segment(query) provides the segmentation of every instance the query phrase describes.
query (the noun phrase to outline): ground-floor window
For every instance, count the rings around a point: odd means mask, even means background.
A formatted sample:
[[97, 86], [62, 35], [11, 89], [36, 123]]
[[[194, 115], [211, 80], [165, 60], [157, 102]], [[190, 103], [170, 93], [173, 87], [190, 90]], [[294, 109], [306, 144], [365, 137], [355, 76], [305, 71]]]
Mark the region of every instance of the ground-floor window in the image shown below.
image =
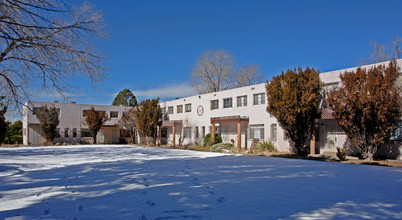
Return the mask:
[[161, 138], [167, 138], [167, 128], [165, 127], [161, 129]]
[[206, 137], [205, 136], [205, 126], [202, 126], [202, 138]]
[[60, 138], [61, 137], [60, 134], [60, 128], [56, 128], [56, 133], [55, 138]]
[[73, 128], [73, 138], [76, 138], [77, 134], [77, 128]]
[[277, 138], [277, 124], [272, 124], [271, 127], [271, 138], [272, 140], [276, 140]]
[[192, 130], [191, 127], [185, 127], [183, 131], [184, 132], [183, 136], [184, 134], [184, 138], [191, 138], [191, 134]]
[[199, 136], [199, 129], [197, 125], [195, 128], [195, 138], [197, 138], [198, 140]]
[[264, 139], [264, 125], [251, 125], [250, 128], [250, 138], [256, 138], [262, 140]]
[[398, 127], [394, 130], [391, 132], [390, 140], [395, 141], [402, 141], [402, 121], [400, 121], [398, 123]]
[[91, 133], [89, 129], [82, 129], [81, 132], [81, 137], [92, 137]]
[[64, 135], [65, 138], [68, 138], [69, 136], [69, 128], [65, 128]]

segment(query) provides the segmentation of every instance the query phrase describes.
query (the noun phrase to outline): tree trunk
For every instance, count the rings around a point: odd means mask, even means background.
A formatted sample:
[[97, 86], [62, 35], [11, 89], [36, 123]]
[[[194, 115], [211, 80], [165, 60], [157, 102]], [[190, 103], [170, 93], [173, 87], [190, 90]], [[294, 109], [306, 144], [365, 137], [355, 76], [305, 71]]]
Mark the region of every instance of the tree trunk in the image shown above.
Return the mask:
[[93, 136], [93, 144], [97, 144], [97, 140], [96, 142], [97, 135], [95, 133]]

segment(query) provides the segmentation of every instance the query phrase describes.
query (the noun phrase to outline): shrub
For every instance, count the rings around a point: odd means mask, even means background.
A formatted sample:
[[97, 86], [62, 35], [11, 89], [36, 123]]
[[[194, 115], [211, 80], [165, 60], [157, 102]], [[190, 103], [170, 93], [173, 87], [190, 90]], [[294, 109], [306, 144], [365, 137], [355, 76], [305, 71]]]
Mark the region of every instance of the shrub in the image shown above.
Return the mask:
[[267, 140], [263, 140], [256, 144], [252, 150], [251, 148], [251, 152], [255, 154], [262, 154], [270, 152], [277, 152], [276, 148], [275, 147], [274, 140], [273, 142], [270, 138], [267, 142]]
[[233, 144], [225, 143], [218, 143], [213, 145], [212, 146], [212, 152], [231, 153], [235, 153], [236, 150]]
[[[204, 142], [203, 146], [205, 147], [207, 146], [211, 146], [212, 144], [210, 140], [211, 136], [210, 138], [211, 135], [208, 133], [204, 138]], [[220, 135], [219, 134], [215, 134], [214, 143], [214, 144], [221, 143], [222, 143], [222, 139]]]
[[337, 154], [336, 154], [338, 158], [342, 161], [346, 161], [346, 155], [347, 157], [346, 149], [344, 146], [342, 149], [338, 147], [337, 148]]

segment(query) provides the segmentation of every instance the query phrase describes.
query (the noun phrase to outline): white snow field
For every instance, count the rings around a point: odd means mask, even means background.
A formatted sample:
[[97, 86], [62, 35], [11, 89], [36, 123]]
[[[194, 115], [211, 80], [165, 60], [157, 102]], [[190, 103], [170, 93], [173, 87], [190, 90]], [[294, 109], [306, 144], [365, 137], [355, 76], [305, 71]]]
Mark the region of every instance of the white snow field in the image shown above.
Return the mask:
[[78, 146], [33, 147], [0, 148], [0, 219], [132, 219], [136, 220], [167, 219], [402, 219], [402, 169], [398, 168], [323, 162], [255, 156], [235, 155], [145, 147], [114, 145], [82, 145]]

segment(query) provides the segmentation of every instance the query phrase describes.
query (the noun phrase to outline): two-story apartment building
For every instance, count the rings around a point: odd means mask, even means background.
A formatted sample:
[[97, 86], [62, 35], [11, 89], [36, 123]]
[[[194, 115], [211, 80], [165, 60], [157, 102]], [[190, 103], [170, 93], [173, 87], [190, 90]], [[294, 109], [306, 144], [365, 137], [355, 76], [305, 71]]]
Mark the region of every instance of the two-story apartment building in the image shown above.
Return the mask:
[[[164, 115], [161, 130], [161, 140], [162, 144], [186, 144], [197, 143], [201, 144], [205, 135], [214, 131], [222, 136], [223, 142], [232, 143], [239, 147], [246, 148], [250, 147], [254, 139], [270, 139], [274, 141], [276, 146], [279, 151], [294, 151], [291, 140], [288, 139], [284, 130], [280, 126], [275, 118], [266, 111], [267, 105], [267, 101], [265, 83], [255, 85], [187, 97], [164, 102], [160, 103]], [[336, 152], [336, 147], [342, 147], [347, 139], [346, 135], [338, 125], [332, 114], [323, 101], [321, 105], [322, 109], [322, 114], [321, 119], [317, 121], [315, 139], [314, 143], [315, 147], [315, 153], [328, 152]], [[323, 83], [323, 94], [339, 86], [340, 80], [340, 75], [346, 71], [354, 70], [358, 67], [322, 73], [320, 73], [320, 78]], [[400, 126], [390, 139], [398, 142], [395, 146], [399, 149], [392, 149], [402, 155], [400, 145], [402, 128], [400, 123]], [[399, 59], [397, 64], [402, 67], [402, 59]], [[369, 68], [376, 64], [361, 67], [364, 68]], [[379, 63], [386, 64], [389, 62]]]
[[41, 132], [38, 119], [35, 115], [36, 111], [41, 107], [46, 105], [48, 107], [55, 107], [59, 115], [59, 125], [57, 128], [57, 134], [55, 142], [80, 143], [92, 143], [93, 141], [88, 128], [85, 123], [85, 114], [92, 106], [97, 110], [106, 112], [110, 119], [102, 127], [97, 136], [97, 143], [118, 143], [121, 135], [121, 129], [118, 125], [118, 122], [124, 114], [128, 111], [130, 107], [116, 106], [94, 105], [85, 104], [67, 103], [51, 102], [29, 101], [23, 107], [23, 145], [40, 144], [44, 141], [41, 136]]

